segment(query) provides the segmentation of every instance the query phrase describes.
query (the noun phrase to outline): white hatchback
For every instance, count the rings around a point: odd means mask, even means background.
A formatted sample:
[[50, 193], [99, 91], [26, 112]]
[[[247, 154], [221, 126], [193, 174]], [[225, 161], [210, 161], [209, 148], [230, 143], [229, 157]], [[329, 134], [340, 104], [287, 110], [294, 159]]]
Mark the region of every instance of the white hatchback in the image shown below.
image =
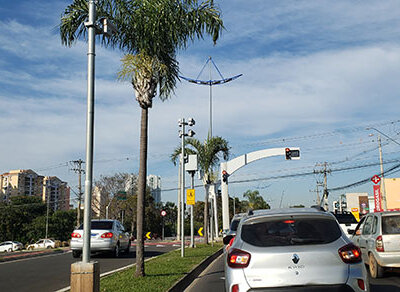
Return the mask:
[[22, 250], [23, 248], [23, 244], [15, 241], [7, 241], [5, 242], [0, 243], [0, 252], [12, 252], [18, 250]]
[[[131, 243], [129, 234], [126, 232], [122, 224], [117, 220], [102, 219], [98, 220], [91, 220], [91, 229], [90, 248], [91, 252], [105, 251], [112, 252], [115, 257], [118, 257], [122, 251], [129, 253], [129, 249]], [[71, 248], [73, 257], [76, 258], [80, 257], [82, 253], [84, 233], [83, 232], [83, 224], [71, 234]]]

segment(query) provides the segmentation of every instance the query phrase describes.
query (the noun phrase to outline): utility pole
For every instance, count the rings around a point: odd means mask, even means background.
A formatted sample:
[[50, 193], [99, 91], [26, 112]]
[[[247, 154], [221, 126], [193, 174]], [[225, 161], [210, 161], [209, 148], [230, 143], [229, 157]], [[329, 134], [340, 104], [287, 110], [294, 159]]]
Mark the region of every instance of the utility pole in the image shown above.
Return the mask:
[[50, 201], [50, 197], [51, 191], [49, 192], [48, 188], [50, 184], [49, 185], [50, 176], [48, 176], [46, 180], [45, 188], [45, 192], [47, 197], [47, 203], [46, 220], [45, 238], [46, 240], [48, 237], [48, 224]]
[[388, 210], [387, 209], [386, 195], [386, 191], [384, 181], [384, 175], [383, 162], [383, 158], [381, 141], [381, 137], [382, 136], [378, 135], [378, 141], [380, 160], [381, 179], [381, 184], [382, 188], [381, 192], [382, 192], [382, 206], [384, 211]]
[[332, 172], [331, 171], [330, 168], [328, 171], [328, 164], [329, 163], [325, 162], [322, 164], [318, 164], [315, 166], [319, 166], [324, 168], [321, 170], [314, 170], [314, 173], [319, 174], [323, 174], [323, 185], [324, 189], [323, 192], [322, 201], [320, 204], [321, 207], [323, 204], [323, 208], [327, 211], [329, 210], [328, 197], [329, 194], [327, 186], [327, 174]]
[[78, 174], [78, 201], [77, 220], [77, 226], [80, 226], [81, 216], [81, 211], [82, 197], [83, 193], [82, 190], [82, 186], [81, 182], [82, 174], [84, 174], [84, 170], [82, 169], [82, 165], [84, 162], [82, 159], [71, 161], [69, 162], [75, 166], [71, 170]]
[[321, 205], [321, 201], [319, 193], [319, 187], [322, 186], [321, 184], [317, 182], [316, 189], [314, 190], [309, 190], [311, 191], [309, 192], [316, 193], [316, 205]]

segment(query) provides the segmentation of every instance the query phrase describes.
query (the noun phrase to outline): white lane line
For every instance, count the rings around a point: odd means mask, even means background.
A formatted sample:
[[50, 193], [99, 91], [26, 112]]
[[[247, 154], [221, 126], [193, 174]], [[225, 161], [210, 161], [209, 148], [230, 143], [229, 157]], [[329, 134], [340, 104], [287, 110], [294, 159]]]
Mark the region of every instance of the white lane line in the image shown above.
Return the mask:
[[156, 247], [165, 247], [165, 245], [156, 245]]
[[10, 264], [12, 263], [25, 261], [30, 260], [38, 259], [48, 257], [64, 255], [64, 254], [71, 253], [71, 251], [67, 251], [67, 252], [60, 253], [56, 253], [47, 255], [38, 256], [26, 258], [15, 260], [3, 262], [0, 263], [0, 265], [6, 264]]

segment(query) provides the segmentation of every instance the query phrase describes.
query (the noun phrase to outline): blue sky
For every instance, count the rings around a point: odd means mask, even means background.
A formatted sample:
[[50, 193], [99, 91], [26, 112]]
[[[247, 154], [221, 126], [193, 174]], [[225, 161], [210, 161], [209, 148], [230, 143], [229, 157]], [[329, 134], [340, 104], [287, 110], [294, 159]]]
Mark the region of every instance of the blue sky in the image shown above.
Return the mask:
[[[394, 139], [399, 139], [400, 45], [400, 1], [276, 1], [256, 0], [246, 1], [216, 1], [221, 8], [226, 29], [215, 47], [208, 38], [194, 43], [178, 55], [182, 75], [195, 78], [210, 55], [225, 77], [243, 73], [242, 77], [228, 84], [213, 88], [213, 133], [228, 140], [232, 148], [232, 158], [259, 149], [293, 146], [302, 148], [302, 158], [298, 161], [286, 161], [281, 157], [260, 160], [231, 175], [230, 193], [240, 197], [246, 189], [258, 190], [273, 207], [279, 206], [283, 194], [282, 206], [302, 203], [310, 206], [315, 198], [316, 177], [312, 175], [238, 183], [232, 182], [312, 172], [317, 163], [328, 162], [332, 170], [350, 167], [359, 167], [353, 170], [332, 172], [328, 177], [328, 187], [333, 188], [343, 186], [379, 173], [379, 166], [360, 167], [366, 164], [379, 162], [376, 132], [364, 128], [374, 126]], [[5, 172], [12, 169], [31, 169], [43, 175], [56, 175], [76, 189], [77, 178], [67, 165], [68, 160], [85, 159], [85, 137], [87, 44], [80, 41], [70, 48], [62, 47], [57, 29], [60, 15], [70, 1], [22, 1], [2, 1], [0, 8], [0, 131], [2, 135], [0, 146], [0, 171]], [[121, 172], [137, 172], [138, 168], [140, 112], [130, 84], [115, 81], [123, 52], [104, 49], [99, 44], [96, 49], [95, 169], [95, 177]], [[176, 188], [178, 170], [169, 160], [169, 155], [179, 142], [177, 120], [182, 117], [194, 117], [197, 123], [194, 128], [198, 139], [203, 140], [207, 134], [209, 122], [209, 87], [193, 85], [183, 81], [178, 83], [175, 95], [165, 102], [156, 99], [150, 112], [148, 173], [161, 175], [163, 189]], [[384, 161], [400, 159], [398, 145], [383, 138]], [[356, 187], [331, 193], [332, 200], [345, 192], [372, 192], [372, 182]], [[163, 192], [163, 201], [176, 201], [176, 191]], [[205, 196], [200, 187], [197, 193], [200, 200]]]

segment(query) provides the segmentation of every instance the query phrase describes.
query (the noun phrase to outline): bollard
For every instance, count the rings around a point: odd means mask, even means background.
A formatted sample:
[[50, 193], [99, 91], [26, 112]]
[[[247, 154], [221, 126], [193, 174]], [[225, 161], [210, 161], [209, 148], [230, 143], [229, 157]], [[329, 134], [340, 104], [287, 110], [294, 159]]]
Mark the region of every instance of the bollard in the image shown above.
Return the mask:
[[70, 292], [100, 292], [100, 270], [98, 262], [92, 262], [86, 263], [80, 262], [76, 262], [71, 265], [71, 275]]

